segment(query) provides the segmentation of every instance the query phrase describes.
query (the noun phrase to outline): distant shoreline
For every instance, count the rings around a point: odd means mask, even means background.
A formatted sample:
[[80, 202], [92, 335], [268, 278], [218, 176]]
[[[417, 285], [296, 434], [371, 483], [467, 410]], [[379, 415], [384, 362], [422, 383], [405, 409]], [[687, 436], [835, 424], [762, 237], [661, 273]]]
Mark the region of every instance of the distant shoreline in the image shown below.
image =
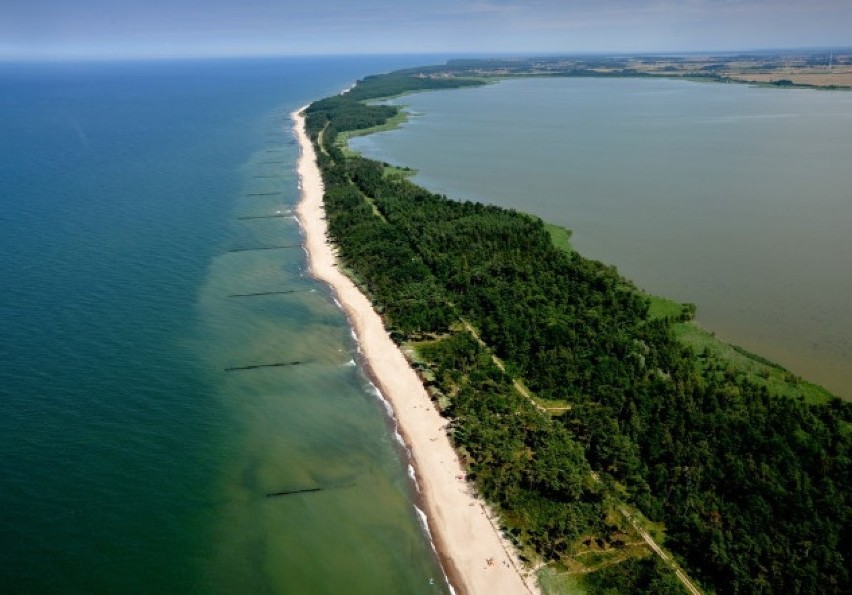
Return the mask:
[[399, 348], [393, 343], [370, 302], [347, 276], [338, 269], [336, 256], [328, 239], [323, 203], [323, 185], [313, 146], [306, 132], [303, 110], [297, 110], [292, 116], [300, 149], [298, 168], [301, 195], [297, 210], [298, 219], [305, 234], [304, 240], [312, 276], [330, 286], [346, 314], [359, 341], [367, 370], [391, 405], [415, 470], [428, 524], [440, 560], [452, 588], [459, 593], [483, 593], [494, 594], [537, 593], [538, 589], [526, 578], [514, 548], [505, 540], [491, 520], [484, 502], [473, 495], [471, 486], [465, 479], [465, 472], [444, 430], [447, 420], [439, 414], [418, 377]]

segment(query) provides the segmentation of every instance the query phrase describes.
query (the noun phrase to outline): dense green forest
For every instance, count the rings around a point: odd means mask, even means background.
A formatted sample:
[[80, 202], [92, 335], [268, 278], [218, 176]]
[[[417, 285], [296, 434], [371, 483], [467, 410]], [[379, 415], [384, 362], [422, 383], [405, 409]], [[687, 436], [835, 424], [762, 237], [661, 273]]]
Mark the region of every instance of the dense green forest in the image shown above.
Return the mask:
[[[479, 80], [438, 76], [415, 69], [365, 79], [347, 93], [313, 103], [307, 110], [307, 125], [322, 171], [329, 228], [344, 264], [372, 299], [397, 341], [416, 346], [424, 378], [451, 421], [452, 436], [481, 492], [500, 512], [507, 532], [521, 549], [563, 566], [593, 538], [607, 552], [623, 546], [631, 527], [613, 511], [622, 499], [665, 526], [665, 544], [704, 586], [720, 593], [849, 593], [852, 556], [850, 457], [852, 405], [836, 399], [817, 404], [771, 393], [708, 352], [695, 353], [674, 339], [671, 319], [649, 317], [649, 299], [609, 266], [555, 247], [542, 221], [530, 215], [483, 204], [448, 200], [387, 172], [383, 164], [343, 153], [335, 141], [339, 133], [380, 125], [398, 112], [395, 106], [367, 104], [363, 101], [412, 91], [482, 84]], [[626, 555], [621, 563], [607, 566], [587, 576], [585, 586], [592, 592], [676, 592], [677, 580], [665, 564]], [[560, 404], [556, 414], [540, 404]]]

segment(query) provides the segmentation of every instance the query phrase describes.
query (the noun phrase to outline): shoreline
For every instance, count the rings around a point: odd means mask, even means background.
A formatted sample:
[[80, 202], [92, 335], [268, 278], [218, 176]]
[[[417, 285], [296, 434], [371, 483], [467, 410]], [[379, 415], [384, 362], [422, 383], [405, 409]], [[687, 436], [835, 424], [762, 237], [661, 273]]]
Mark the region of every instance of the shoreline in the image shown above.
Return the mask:
[[329, 285], [347, 317], [360, 345], [366, 372], [393, 409], [397, 427], [410, 457], [428, 526], [439, 560], [451, 586], [458, 594], [481, 593], [496, 594], [538, 593], [532, 572], [524, 570], [513, 547], [498, 531], [484, 502], [471, 494], [472, 487], [464, 478], [465, 472], [444, 430], [447, 420], [440, 416], [417, 375], [400, 349], [390, 338], [379, 315], [351, 279], [338, 269], [335, 253], [328, 239], [323, 203], [323, 185], [313, 146], [305, 130], [304, 107], [291, 114], [300, 150], [297, 168], [300, 185], [300, 197], [296, 212], [301, 227], [311, 276]]

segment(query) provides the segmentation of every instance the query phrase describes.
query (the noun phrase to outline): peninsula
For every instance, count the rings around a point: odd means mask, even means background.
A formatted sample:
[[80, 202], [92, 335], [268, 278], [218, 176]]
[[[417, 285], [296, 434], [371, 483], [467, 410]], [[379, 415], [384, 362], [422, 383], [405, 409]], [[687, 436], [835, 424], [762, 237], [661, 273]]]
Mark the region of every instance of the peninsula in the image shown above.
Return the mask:
[[[299, 165], [303, 196], [299, 209], [313, 274], [332, 286], [358, 335], [367, 367], [390, 402], [413, 460], [430, 528], [451, 583], [463, 593], [523, 593], [537, 588], [527, 574], [533, 568], [544, 591], [581, 588], [589, 592], [694, 593], [706, 587], [721, 593], [753, 591], [843, 593], [849, 590], [850, 469], [852, 406], [802, 383], [782, 392], [707, 349], [699, 353], [678, 341], [671, 329], [690, 320], [695, 308], [649, 298], [611, 268], [554, 243], [555, 232], [534, 216], [476, 203], [452, 201], [412, 184], [398, 170], [344, 151], [340, 138], [380, 127], [399, 115], [396, 107], [366, 102], [407, 92], [483, 84], [482, 69], [466, 63], [464, 75], [452, 64], [367, 77], [344, 94], [315, 102], [294, 116], [302, 154]], [[759, 355], [739, 354], [760, 364]]]

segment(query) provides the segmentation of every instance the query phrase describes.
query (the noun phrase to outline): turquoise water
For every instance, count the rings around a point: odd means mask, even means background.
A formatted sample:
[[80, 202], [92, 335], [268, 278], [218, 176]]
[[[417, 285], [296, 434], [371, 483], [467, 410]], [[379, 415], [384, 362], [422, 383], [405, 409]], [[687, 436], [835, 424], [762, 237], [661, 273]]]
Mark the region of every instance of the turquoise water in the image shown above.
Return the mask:
[[616, 265], [622, 273], [650, 292], [698, 304], [698, 320], [722, 338], [768, 357], [847, 398], [852, 398], [852, 234], [848, 233], [852, 217], [852, 93], [773, 89], [652, 79], [581, 79], [511, 80], [481, 88], [414, 94], [394, 101], [409, 106], [415, 116], [399, 130], [353, 139], [352, 146], [369, 156], [420, 170], [414, 181], [455, 198], [474, 199], [530, 212], [574, 230], [573, 243], [584, 254]]
[[[442, 573], [416, 515], [406, 468], [383, 405], [357, 365], [357, 349], [344, 318], [325, 287], [307, 278], [298, 225], [289, 213], [298, 197], [290, 110], [338, 90], [361, 76], [412, 64], [423, 57], [107, 64], [0, 66], [0, 280], [0, 591], [28, 593], [207, 592], [329, 593], [444, 592]], [[226, 371], [230, 368], [296, 361], [299, 365]], [[270, 498], [267, 493], [318, 488], [322, 490]]]

